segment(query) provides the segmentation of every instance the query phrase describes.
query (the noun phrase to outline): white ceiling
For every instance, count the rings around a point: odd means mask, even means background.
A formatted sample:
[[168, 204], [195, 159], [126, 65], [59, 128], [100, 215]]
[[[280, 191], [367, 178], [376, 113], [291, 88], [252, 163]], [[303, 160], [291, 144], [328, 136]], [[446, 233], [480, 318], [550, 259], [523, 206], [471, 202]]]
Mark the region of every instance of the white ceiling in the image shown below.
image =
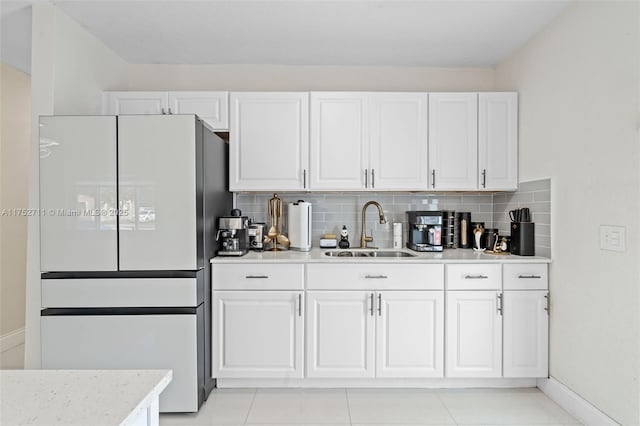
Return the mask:
[[433, 66], [450, 67], [492, 66], [500, 62], [538, 32], [567, 6], [569, 1], [512, 0], [492, 1], [478, 0], [350, 1], [289, 0], [285, 1], [264, 0], [254, 1], [237, 0], [215, 1], [134, 1], [112, 0], [74, 1], [60, 0], [53, 2], [63, 11], [81, 24], [130, 63], [249, 64]]

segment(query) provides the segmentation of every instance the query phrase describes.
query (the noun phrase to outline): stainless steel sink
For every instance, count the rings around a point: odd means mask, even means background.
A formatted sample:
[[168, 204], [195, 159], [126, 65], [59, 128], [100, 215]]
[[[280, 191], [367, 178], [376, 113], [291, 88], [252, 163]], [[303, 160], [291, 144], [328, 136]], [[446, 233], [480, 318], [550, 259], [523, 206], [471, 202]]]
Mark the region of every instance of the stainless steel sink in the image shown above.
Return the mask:
[[366, 251], [344, 250], [333, 250], [325, 252], [325, 256], [336, 257], [365, 258], [402, 258], [415, 257], [415, 255], [407, 252], [399, 251]]

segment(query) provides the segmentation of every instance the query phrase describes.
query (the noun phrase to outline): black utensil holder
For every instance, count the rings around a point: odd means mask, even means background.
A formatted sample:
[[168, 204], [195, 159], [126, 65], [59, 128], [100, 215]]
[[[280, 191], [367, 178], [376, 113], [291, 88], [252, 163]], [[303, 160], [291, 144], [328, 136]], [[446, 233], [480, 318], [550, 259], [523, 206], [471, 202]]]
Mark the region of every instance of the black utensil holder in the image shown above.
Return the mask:
[[510, 249], [512, 254], [523, 256], [535, 256], [535, 223], [531, 222], [511, 222], [511, 245]]

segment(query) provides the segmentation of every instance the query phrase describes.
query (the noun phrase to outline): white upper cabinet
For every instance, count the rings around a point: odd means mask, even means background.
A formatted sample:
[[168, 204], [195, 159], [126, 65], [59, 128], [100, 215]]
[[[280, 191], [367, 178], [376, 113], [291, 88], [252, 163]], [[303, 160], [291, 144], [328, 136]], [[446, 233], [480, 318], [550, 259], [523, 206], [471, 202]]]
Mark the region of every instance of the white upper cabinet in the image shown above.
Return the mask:
[[369, 137], [368, 126], [368, 108], [367, 95], [363, 93], [320, 92], [311, 94], [310, 186], [314, 190], [363, 190], [369, 185], [367, 163]]
[[103, 114], [108, 115], [135, 115], [158, 114], [169, 114], [169, 109], [168, 92], [159, 92], [155, 91], [143, 92], [137, 92], [120, 91], [116, 92], [103, 92]]
[[123, 116], [118, 118], [118, 182], [120, 207], [123, 211], [119, 221], [119, 257], [121, 270], [197, 270], [197, 250], [196, 159], [196, 121], [193, 115], [151, 116]]
[[427, 94], [421, 93], [380, 93], [370, 95], [370, 125], [369, 164], [371, 171], [371, 188], [382, 190], [423, 190], [427, 188], [428, 182], [427, 158], [428, 136], [428, 122], [427, 118], [428, 98]]
[[429, 93], [429, 157], [430, 189], [447, 190], [468, 190], [477, 188], [478, 118], [478, 93]]
[[311, 174], [310, 189], [317, 190], [418, 190], [427, 188], [427, 95], [423, 93], [316, 92], [311, 94], [311, 123], [310, 164]]
[[160, 114], [197, 114], [211, 130], [229, 130], [228, 111], [228, 92], [222, 91], [150, 91], [146, 92], [130, 91], [103, 92], [103, 115], [137, 115]]
[[168, 93], [169, 113], [178, 114], [194, 114], [201, 118], [205, 125], [212, 130], [229, 130], [228, 107], [228, 92], [218, 91], [176, 91]]
[[116, 118], [94, 116], [70, 117], [40, 117], [40, 160], [39, 164], [40, 184], [40, 207], [44, 213], [40, 217], [41, 271], [117, 271], [117, 201], [116, 178]]
[[479, 93], [478, 151], [478, 175], [479, 189], [484, 190], [517, 190], [518, 186], [518, 94], [513, 92], [503, 93]]
[[230, 191], [267, 191], [302, 190], [308, 188], [309, 103], [309, 93], [286, 92], [262, 93], [239, 92], [230, 94]]

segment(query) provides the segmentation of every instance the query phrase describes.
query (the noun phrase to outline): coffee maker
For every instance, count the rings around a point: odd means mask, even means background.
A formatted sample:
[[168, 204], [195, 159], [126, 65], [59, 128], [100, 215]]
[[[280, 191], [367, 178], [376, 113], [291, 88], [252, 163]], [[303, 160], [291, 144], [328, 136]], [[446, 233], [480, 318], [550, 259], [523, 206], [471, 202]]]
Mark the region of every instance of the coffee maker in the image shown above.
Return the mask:
[[230, 216], [219, 217], [218, 222], [218, 226], [217, 239], [220, 243], [220, 248], [218, 252], [218, 256], [242, 256], [248, 252], [248, 217], [241, 215], [240, 209], [233, 209]]
[[436, 252], [443, 251], [442, 237], [443, 211], [407, 211], [408, 229], [407, 248], [421, 252]]

